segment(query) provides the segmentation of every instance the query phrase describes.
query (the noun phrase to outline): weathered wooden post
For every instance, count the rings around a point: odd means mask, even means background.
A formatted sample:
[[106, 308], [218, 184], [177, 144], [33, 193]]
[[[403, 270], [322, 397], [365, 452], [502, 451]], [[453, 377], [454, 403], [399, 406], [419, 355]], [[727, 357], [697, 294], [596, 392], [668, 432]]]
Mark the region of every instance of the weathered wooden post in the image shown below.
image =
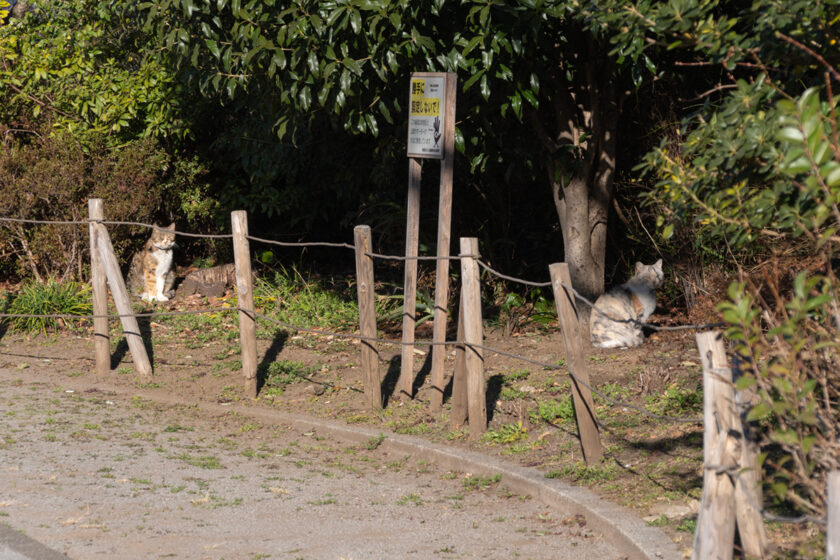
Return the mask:
[[364, 389], [368, 404], [373, 410], [378, 410], [382, 407], [381, 384], [379, 373], [379, 358], [375, 340], [377, 333], [375, 306], [374, 275], [373, 259], [369, 255], [372, 246], [370, 226], [364, 225], [359, 225], [354, 228], [355, 256], [357, 276], [357, 292], [359, 312], [360, 333], [363, 338], [360, 342], [361, 358], [364, 380]]
[[238, 300], [241, 353], [243, 375], [245, 379], [245, 393], [250, 398], [255, 398], [257, 394], [256, 319], [254, 313], [252, 278], [248, 232], [247, 211], [232, 211], [231, 216], [237, 296]]
[[840, 471], [835, 470], [830, 472], [827, 479], [827, 512], [826, 535], [826, 560], [840, 560]]
[[467, 403], [470, 431], [470, 439], [476, 439], [486, 431], [487, 421], [483, 353], [476, 345], [483, 345], [483, 333], [479, 268], [477, 263], [478, 253], [478, 238], [460, 238], [460, 245], [463, 330], [465, 347], [464, 352], [464, 362], [466, 371]]
[[593, 398], [589, 388], [590, 380], [583, 349], [584, 342], [581, 337], [579, 321], [573, 292], [566, 287], [572, 285], [567, 263], [553, 263], [549, 268], [557, 313], [561, 323], [567, 365], [572, 375], [571, 379], [572, 395], [578, 429], [584, 458], [588, 465], [598, 464], [603, 454], [603, 448], [597, 426]]
[[443, 114], [447, 116], [443, 124], [443, 157], [441, 161], [438, 222], [437, 253], [434, 313], [433, 338], [435, 345], [431, 349], [431, 408], [434, 413], [442, 409], [444, 386], [444, 368], [446, 353], [446, 332], [448, 315], [449, 281], [449, 258], [450, 252], [454, 165], [454, 140], [457, 81], [457, 73], [447, 73], [445, 81], [444, 106]]
[[90, 223], [95, 233], [99, 257], [104, 267], [107, 279], [116, 308], [119, 314], [124, 333], [138, 373], [145, 376], [152, 375], [152, 368], [142, 337], [137, 319], [132, 308], [129, 295], [107, 230], [102, 223]]
[[108, 294], [107, 279], [104, 267], [99, 254], [99, 247], [98, 238], [94, 224], [104, 219], [103, 200], [98, 198], [88, 200], [90, 225], [89, 225], [92, 293], [94, 320], [94, 341], [95, 367], [98, 375], [103, 376], [110, 372], [110, 339], [108, 318], [104, 316], [108, 314]]
[[704, 459], [702, 504], [699, 511], [692, 558], [696, 560], [728, 560], [733, 557], [735, 526], [734, 487], [729, 470], [737, 468], [736, 453], [737, 442], [730, 436], [729, 431], [734, 424], [736, 415], [731, 371], [728, 366], [724, 346], [719, 332], [697, 333], [696, 338], [703, 370], [704, 410]]
[[407, 222], [404, 279], [402, 339], [403, 345], [401, 351], [401, 371], [397, 387], [397, 393], [402, 398], [412, 398], [414, 377], [413, 369], [414, 357], [414, 347], [416, 320], [416, 295], [417, 281], [419, 234], [419, 211], [422, 166], [419, 159], [411, 157], [409, 161], [409, 170], [407, 212]]
[[[736, 521], [743, 549], [748, 558], [763, 559], [768, 558], [768, 540], [761, 512], [762, 502], [760, 473], [758, 460], [759, 446], [755, 436], [746, 419], [749, 412], [755, 404], [756, 394], [752, 387], [735, 391], [736, 417], [737, 425], [730, 433], [737, 433], [740, 440], [740, 455], [736, 458], [739, 466], [739, 471], [735, 478], [735, 501]], [[734, 361], [734, 366], [732, 371], [733, 383], [737, 383], [742, 374], [738, 361]]]
[[467, 394], [467, 373], [465, 361], [464, 330], [464, 293], [461, 289], [457, 335], [456, 353], [452, 385], [452, 389], [450, 419], [450, 424], [453, 429], [461, 428], [467, 420], [468, 413]]

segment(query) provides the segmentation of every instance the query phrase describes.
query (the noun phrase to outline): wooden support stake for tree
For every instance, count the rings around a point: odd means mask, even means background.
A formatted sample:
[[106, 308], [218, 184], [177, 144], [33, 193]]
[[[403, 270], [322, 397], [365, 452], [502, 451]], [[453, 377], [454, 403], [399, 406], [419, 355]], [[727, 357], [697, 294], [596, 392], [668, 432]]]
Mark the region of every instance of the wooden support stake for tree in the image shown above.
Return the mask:
[[[374, 273], [373, 259], [369, 255], [372, 247], [371, 236], [371, 228], [366, 225], [359, 225], [354, 228], [355, 255], [357, 278], [357, 292], [359, 312], [360, 333], [362, 337], [372, 339], [376, 338], [377, 332], [375, 309]], [[364, 374], [364, 391], [370, 408], [377, 410], [382, 408], [381, 389], [381, 383], [379, 373], [379, 358], [376, 343], [372, 340], [361, 340], [361, 361]]]
[[132, 308], [128, 292], [107, 230], [102, 223], [91, 223], [90, 227], [94, 229], [96, 238], [95, 242], [97, 246], [100, 260], [105, 269], [107, 280], [117, 311], [120, 315], [121, 323], [137, 372], [144, 376], [152, 375], [152, 367], [142, 337], [137, 319]]
[[478, 251], [478, 238], [460, 238], [462, 306], [464, 339], [465, 345], [464, 357], [467, 382], [467, 402], [470, 432], [470, 439], [478, 439], [486, 430], [487, 422], [483, 355], [481, 349], [474, 345], [483, 345], [483, 339], [479, 268], [477, 263]]
[[416, 296], [418, 263], [417, 258], [419, 243], [419, 214], [421, 179], [421, 161], [416, 158], [409, 158], [409, 172], [407, 210], [407, 220], [405, 260], [403, 322], [401, 362], [401, 371], [397, 387], [398, 395], [402, 398], [413, 399], [414, 367], [414, 348], [416, 317]]
[[248, 232], [247, 211], [235, 211], [231, 214], [237, 295], [239, 311], [239, 322], [242, 366], [245, 383], [245, 395], [250, 398], [256, 398], [257, 394], [256, 319], [254, 314], [253, 293], [251, 266]]
[[[768, 558], [768, 540], [761, 512], [762, 503], [761, 484], [758, 459], [759, 447], [756, 436], [746, 420], [747, 415], [756, 403], [756, 393], [753, 387], [736, 391], [735, 397], [736, 413], [736, 426], [732, 433], [737, 433], [740, 439], [740, 454], [737, 459], [740, 469], [735, 478], [735, 500], [736, 520], [742, 546], [747, 557], [762, 560]], [[734, 361], [733, 374], [733, 383], [737, 383], [742, 374], [738, 361]]]
[[738, 471], [737, 456], [737, 440], [730, 435], [730, 431], [735, 424], [735, 399], [731, 371], [728, 367], [724, 345], [719, 332], [712, 331], [696, 334], [696, 340], [703, 368], [704, 408], [704, 462], [702, 503], [699, 511], [692, 558], [696, 560], [728, 560], [733, 558], [735, 527], [734, 485], [732, 481], [730, 470]]
[[603, 454], [603, 448], [597, 426], [593, 398], [589, 388], [590, 380], [585, 358], [578, 315], [573, 292], [565, 287], [572, 285], [567, 263], [553, 263], [549, 268], [557, 313], [561, 323], [567, 366], [572, 374], [571, 383], [573, 401], [584, 459], [588, 465], [598, 464]]
[[826, 560], [840, 560], [840, 471], [835, 470], [830, 472], [827, 479], [827, 514], [826, 537]]
[[454, 165], [454, 139], [457, 80], [457, 73], [447, 73], [444, 98], [445, 105], [444, 114], [449, 116], [444, 121], [443, 142], [444, 158], [441, 162], [438, 222], [437, 251], [438, 260], [436, 266], [435, 303], [434, 311], [433, 340], [431, 368], [431, 410], [438, 413], [442, 407], [444, 387], [444, 365], [446, 354], [446, 345], [442, 344], [446, 339], [449, 291], [449, 258], [450, 252]]
[[458, 325], [457, 333], [456, 337], [459, 342], [456, 346], [456, 350], [455, 363], [452, 384], [451, 408], [450, 417], [450, 424], [453, 430], [462, 428], [466, 421], [468, 413], [467, 392], [467, 374], [465, 361], [464, 330], [464, 318], [463, 291], [462, 289], [460, 299]]
[[93, 306], [94, 320], [94, 345], [96, 374], [103, 376], [110, 372], [110, 338], [108, 317], [103, 316], [108, 314], [108, 292], [106, 272], [99, 254], [98, 239], [94, 225], [95, 221], [102, 221], [104, 217], [103, 203], [102, 199], [95, 198], [88, 201], [90, 223], [89, 227], [90, 243], [91, 278]]

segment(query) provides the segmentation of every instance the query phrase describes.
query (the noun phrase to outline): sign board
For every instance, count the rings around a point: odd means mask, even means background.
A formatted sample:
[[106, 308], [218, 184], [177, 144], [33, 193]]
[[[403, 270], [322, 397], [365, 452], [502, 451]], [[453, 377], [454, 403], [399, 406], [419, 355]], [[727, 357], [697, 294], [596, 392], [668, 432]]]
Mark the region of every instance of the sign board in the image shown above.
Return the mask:
[[445, 114], [445, 107], [446, 73], [413, 73], [410, 80], [409, 114], [407, 152], [407, 157], [444, 159], [444, 144], [443, 139], [445, 127], [445, 118], [455, 118]]

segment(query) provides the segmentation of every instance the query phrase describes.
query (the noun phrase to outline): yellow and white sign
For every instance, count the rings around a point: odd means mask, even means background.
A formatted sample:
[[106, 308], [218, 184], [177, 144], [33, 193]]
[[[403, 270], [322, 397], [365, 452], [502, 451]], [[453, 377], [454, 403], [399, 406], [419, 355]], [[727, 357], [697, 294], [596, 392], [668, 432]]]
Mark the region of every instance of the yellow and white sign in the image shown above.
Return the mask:
[[445, 118], [444, 101], [446, 78], [445, 74], [414, 73], [410, 81], [410, 96], [407, 151], [408, 157], [431, 158], [442, 159], [444, 155], [443, 142], [443, 135]]

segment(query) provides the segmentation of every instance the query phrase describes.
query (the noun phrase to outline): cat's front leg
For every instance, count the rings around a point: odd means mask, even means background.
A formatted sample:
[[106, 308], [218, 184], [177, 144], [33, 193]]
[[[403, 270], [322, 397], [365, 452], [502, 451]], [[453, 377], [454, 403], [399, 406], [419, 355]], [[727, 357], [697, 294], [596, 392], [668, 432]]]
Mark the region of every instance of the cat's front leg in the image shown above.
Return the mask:
[[167, 302], [170, 298], [163, 292], [165, 281], [165, 276], [158, 276], [156, 279], [156, 291], [155, 300], [162, 302]]

